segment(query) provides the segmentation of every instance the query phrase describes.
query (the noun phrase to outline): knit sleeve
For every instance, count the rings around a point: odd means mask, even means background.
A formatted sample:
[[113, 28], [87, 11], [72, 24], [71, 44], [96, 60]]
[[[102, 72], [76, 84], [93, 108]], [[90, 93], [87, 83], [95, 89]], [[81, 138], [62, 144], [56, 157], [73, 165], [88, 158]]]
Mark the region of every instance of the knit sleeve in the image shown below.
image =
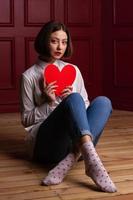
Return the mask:
[[21, 118], [22, 124], [26, 127], [27, 127], [42, 121], [46, 119], [50, 111], [50, 105], [45, 102], [38, 106], [36, 104], [34, 100], [34, 83], [33, 85], [32, 80], [27, 79], [24, 75], [22, 75], [21, 82], [21, 95], [20, 93], [21, 100], [20, 98]]
[[79, 69], [77, 67], [77, 89], [80, 94], [84, 100], [86, 108], [89, 106], [90, 102], [88, 98], [88, 96], [85, 86], [83, 78], [81, 73]]

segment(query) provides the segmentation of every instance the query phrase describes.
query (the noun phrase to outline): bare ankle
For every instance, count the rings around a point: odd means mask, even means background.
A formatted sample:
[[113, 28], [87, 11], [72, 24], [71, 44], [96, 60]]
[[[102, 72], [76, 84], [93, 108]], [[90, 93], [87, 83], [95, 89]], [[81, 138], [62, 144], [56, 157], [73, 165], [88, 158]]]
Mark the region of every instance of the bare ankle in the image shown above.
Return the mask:
[[92, 139], [90, 135], [85, 135], [81, 137], [80, 142], [81, 145], [87, 142], [93, 141], [92, 140]]

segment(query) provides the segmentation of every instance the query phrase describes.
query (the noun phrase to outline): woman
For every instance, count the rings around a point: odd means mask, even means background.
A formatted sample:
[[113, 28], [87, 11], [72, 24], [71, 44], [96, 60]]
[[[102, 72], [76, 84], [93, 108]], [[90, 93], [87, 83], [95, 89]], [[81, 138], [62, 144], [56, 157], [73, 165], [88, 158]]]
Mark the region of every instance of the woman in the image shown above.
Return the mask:
[[56, 81], [47, 83], [44, 73], [49, 64], [54, 64], [60, 71], [68, 64], [60, 59], [71, 56], [72, 52], [72, 47], [70, 34], [64, 24], [52, 21], [44, 25], [38, 34], [35, 41], [35, 49], [39, 55], [39, 60], [22, 74], [21, 89], [21, 109], [22, 123], [28, 132], [26, 141], [29, 148], [29, 152], [32, 159], [45, 163], [57, 163], [57, 164], [42, 181], [42, 185], [52, 185], [61, 183], [69, 171], [79, 158], [82, 155], [85, 165], [85, 169], [86, 175], [90, 177], [101, 190], [107, 192], [116, 192], [116, 188], [103, 165], [94, 147], [97, 143], [100, 136], [112, 110], [111, 101], [106, 97], [101, 96], [94, 99], [90, 104], [82, 76], [77, 66], [72, 65], [76, 72], [76, 76], [72, 85], [68, 85], [61, 91], [60, 95], [56, 95], [56, 92], [58, 85]]

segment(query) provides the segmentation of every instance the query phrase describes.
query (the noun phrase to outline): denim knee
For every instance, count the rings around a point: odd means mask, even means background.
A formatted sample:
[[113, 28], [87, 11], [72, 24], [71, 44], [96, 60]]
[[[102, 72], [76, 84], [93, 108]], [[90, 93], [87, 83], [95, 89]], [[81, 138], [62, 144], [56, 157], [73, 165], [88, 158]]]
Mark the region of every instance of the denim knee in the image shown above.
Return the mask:
[[77, 105], [77, 104], [81, 103], [80, 102], [84, 104], [84, 101], [81, 95], [80, 94], [75, 92], [75, 93], [70, 94], [66, 99], [66, 103], [68, 103], [72, 102]]
[[111, 101], [108, 97], [104, 96], [100, 96], [96, 97], [93, 101], [93, 103], [98, 103], [100, 107], [101, 104], [102, 108], [103, 106], [105, 110], [107, 107], [108, 111], [109, 109], [111, 113], [113, 108], [112, 109], [112, 105]]

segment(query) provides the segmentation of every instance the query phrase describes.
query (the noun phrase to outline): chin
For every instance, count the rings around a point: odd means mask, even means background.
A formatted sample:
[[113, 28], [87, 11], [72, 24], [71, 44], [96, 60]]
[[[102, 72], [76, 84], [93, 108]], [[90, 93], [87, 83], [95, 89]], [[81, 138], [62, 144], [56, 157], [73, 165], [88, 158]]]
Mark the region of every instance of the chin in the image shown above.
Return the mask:
[[61, 59], [63, 57], [61, 56], [55, 56], [57, 57], [52, 58], [56, 60], [57, 59]]

